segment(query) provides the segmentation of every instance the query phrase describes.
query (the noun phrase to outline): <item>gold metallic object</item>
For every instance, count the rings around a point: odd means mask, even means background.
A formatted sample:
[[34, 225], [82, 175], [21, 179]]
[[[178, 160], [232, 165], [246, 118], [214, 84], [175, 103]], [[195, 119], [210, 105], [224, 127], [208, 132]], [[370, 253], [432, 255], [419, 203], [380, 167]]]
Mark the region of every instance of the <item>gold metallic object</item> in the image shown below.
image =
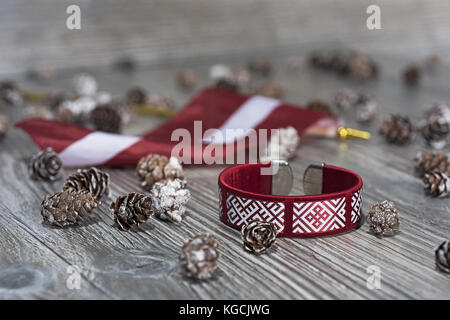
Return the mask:
[[135, 105], [134, 108], [134, 112], [138, 114], [149, 115], [153, 115], [167, 117], [169, 118], [174, 116], [177, 114], [177, 110], [169, 108], [163, 106], [153, 105]]
[[351, 138], [357, 138], [366, 139], [366, 140], [370, 139], [371, 135], [369, 132], [364, 131], [350, 128], [344, 127], [339, 127], [337, 131], [337, 136], [342, 139]]
[[21, 95], [24, 100], [34, 102], [40, 102], [44, 101], [47, 96], [46, 94], [40, 92], [28, 91], [21, 91]]

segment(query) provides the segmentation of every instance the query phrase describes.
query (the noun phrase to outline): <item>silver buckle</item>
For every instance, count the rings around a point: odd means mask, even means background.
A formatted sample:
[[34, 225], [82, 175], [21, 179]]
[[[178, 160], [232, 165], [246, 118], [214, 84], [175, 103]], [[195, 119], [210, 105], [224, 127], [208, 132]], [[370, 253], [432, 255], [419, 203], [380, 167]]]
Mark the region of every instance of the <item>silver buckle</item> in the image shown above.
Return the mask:
[[323, 169], [324, 163], [314, 163], [309, 165], [304, 174], [303, 181], [303, 190], [306, 195], [311, 195], [322, 194], [323, 174]]
[[292, 169], [287, 161], [281, 160], [272, 160], [271, 169], [272, 167], [272, 195], [279, 195], [281, 196], [290, 194], [293, 184], [293, 174]]

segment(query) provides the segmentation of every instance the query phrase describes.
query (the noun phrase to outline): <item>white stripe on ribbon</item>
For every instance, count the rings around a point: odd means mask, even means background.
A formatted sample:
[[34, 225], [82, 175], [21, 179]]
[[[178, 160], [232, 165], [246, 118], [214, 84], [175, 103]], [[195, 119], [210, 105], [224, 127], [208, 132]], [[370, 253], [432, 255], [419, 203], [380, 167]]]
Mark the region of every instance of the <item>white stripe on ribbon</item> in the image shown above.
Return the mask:
[[129, 147], [138, 142], [141, 138], [137, 136], [130, 136], [101, 132], [93, 132], [70, 145], [59, 154], [60, 157], [64, 166], [86, 166], [102, 164], [111, 159], [118, 154]]
[[[222, 125], [216, 132], [203, 139], [203, 142], [208, 143], [214, 142], [216, 144], [227, 144], [239, 139], [248, 134], [248, 131], [254, 128], [268, 117], [270, 113], [278, 107], [281, 103], [279, 100], [261, 96], [254, 96], [250, 98], [235, 111]], [[236, 132], [227, 135], [225, 130], [239, 130], [241, 134], [235, 134]]]

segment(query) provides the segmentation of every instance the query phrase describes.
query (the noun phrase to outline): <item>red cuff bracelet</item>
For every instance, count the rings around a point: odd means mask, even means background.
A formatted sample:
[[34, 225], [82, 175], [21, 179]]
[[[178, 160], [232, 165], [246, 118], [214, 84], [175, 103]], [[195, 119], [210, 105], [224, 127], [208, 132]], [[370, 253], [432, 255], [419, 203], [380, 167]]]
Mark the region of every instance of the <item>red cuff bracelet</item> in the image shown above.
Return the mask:
[[[273, 161], [268, 164], [257, 163], [238, 165], [226, 169], [219, 175], [219, 201], [221, 220], [226, 224], [239, 230], [253, 220], [260, 220], [274, 223], [277, 228], [279, 237], [312, 237], [343, 233], [357, 227], [361, 219], [362, 191], [363, 182], [360, 176], [352, 171], [324, 164], [316, 165], [311, 165], [306, 169], [303, 181], [305, 196], [286, 196], [291, 190], [293, 179], [292, 171], [287, 162], [283, 161]], [[261, 174], [262, 167], [275, 173], [266, 175]]]

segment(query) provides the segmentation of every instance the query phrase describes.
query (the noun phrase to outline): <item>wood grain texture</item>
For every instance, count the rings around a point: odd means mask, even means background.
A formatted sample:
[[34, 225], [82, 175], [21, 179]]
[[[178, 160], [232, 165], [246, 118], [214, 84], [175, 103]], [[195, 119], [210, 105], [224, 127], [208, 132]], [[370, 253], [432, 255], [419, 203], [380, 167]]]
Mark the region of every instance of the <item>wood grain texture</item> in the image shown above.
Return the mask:
[[[27, 172], [27, 160], [37, 149], [26, 135], [17, 129], [11, 129], [5, 139], [0, 140], [0, 298], [167, 299], [390, 299], [450, 298], [450, 277], [436, 270], [434, 263], [434, 250], [450, 233], [449, 199], [432, 199], [425, 196], [420, 179], [414, 175], [412, 158], [418, 150], [427, 150], [420, 138], [410, 145], [401, 147], [386, 144], [376, 133], [377, 122], [365, 127], [357, 124], [353, 111], [342, 114], [348, 125], [369, 130], [375, 134], [370, 141], [347, 141], [303, 139], [296, 157], [291, 163], [296, 176], [294, 192], [300, 192], [302, 172], [311, 161], [320, 161], [357, 171], [364, 180], [363, 214], [376, 202], [387, 199], [394, 201], [400, 212], [401, 233], [393, 237], [379, 239], [368, 232], [368, 226], [364, 224], [357, 230], [343, 235], [309, 239], [279, 239], [270, 254], [257, 256], [244, 252], [239, 233], [221, 223], [218, 217], [217, 178], [222, 167], [189, 168], [185, 170], [192, 196], [186, 218], [179, 224], [152, 219], [136, 232], [122, 232], [117, 229], [108, 210], [109, 203], [117, 196], [141, 189], [133, 168], [109, 169], [112, 195], [80, 226], [61, 230], [41, 223], [40, 204], [45, 195], [60, 190], [63, 180], [51, 183], [30, 181]], [[405, 57], [375, 55], [383, 70], [380, 79], [364, 86], [329, 74], [308, 69], [298, 72], [287, 71], [288, 52], [274, 57], [278, 69], [273, 79], [287, 85], [289, 101], [300, 105], [312, 98], [330, 99], [335, 91], [344, 86], [367, 93], [379, 102], [380, 118], [392, 112], [406, 114], [416, 120], [421, 119], [425, 103], [450, 100], [446, 87], [450, 78], [450, 69], [446, 66], [436, 75], [426, 77], [422, 86], [416, 90], [404, 89], [399, 76]], [[129, 87], [139, 84], [154, 92], [173, 95], [178, 105], [184, 104], [192, 94], [177, 90], [173, 80], [175, 71], [188, 64], [173, 62], [141, 68], [135, 75], [127, 76], [107, 68], [97, 67], [90, 70], [97, 78], [101, 89], [121, 94]], [[185, 277], [177, 262], [182, 244], [199, 232], [209, 232], [219, 240], [221, 256], [218, 270], [213, 278], [205, 282], [194, 281]], [[207, 84], [208, 66], [220, 61], [236, 66], [251, 56], [218, 59], [211, 57], [189, 64], [197, 72], [202, 83]], [[136, 134], [161, 123], [163, 119], [142, 117], [124, 130], [130, 134]], [[80, 290], [69, 290], [66, 286], [69, 266], [77, 266], [84, 272]], [[368, 275], [365, 270], [373, 264], [381, 269], [381, 290], [370, 290], [366, 285]], [[47, 88], [68, 89], [75, 70], [61, 72]], [[3, 110], [15, 121], [21, 118], [22, 109], [4, 106]], [[25, 82], [19, 77], [22, 87], [45, 90], [45, 86]], [[73, 171], [65, 168], [64, 177]]]
[[366, 27], [366, 9], [374, 1], [348, 0], [341, 1], [327, 0], [273, 0], [133, 0], [124, 2], [120, 0], [76, 0], [81, 9], [81, 30], [70, 30], [66, 28], [66, 7], [74, 2], [70, 0], [3, 0], [0, 5], [1, 28], [0, 73], [17, 73], [35, 67], [71, 68], [75, 67], [105, 65], [124, 55], [130, 55], [145, 64], [188, 58], [195, 60], [207, 56], [226, 57], [232, 55], [238, 56], [251, 52], [262, 53], [266, 52], [277, 53], [288, 47], [294, 50], [299, 47], [323, 47], [331, 44], [346, 47], [356, 47], [372, 52], [390, 52], [399, 55], [414, 55], [418, 58], [431, 53], [449, 57], [450, 46], [447, 40], [450, 27], [447, 17], [450, 6], [449, 1], [397, 0], [379, 0], [375, 3], [380, 6], [382, 15], [382, 30], [369, 31]]

